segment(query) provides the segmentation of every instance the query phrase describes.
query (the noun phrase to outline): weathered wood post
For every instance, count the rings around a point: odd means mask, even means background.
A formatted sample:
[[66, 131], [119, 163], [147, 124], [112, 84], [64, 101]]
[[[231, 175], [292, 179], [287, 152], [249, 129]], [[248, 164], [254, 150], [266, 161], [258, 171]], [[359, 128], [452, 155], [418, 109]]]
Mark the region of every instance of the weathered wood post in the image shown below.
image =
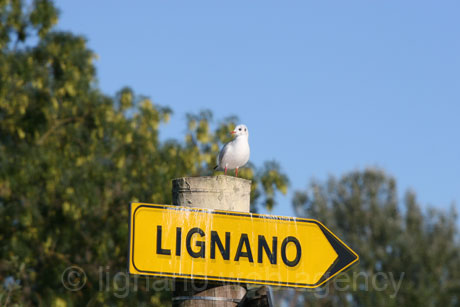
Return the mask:
[[[245, 212], [249, 212], [250, 208], [250, 201], [251, 181], [244, 179], [235, 177], [220, 175], [221, 176], [191, 177], [177, 178], [172, 181], [172, 193], [173, 205], [210, 209], [216, 209]], [[186, 281], [175, 281], [175, 290], [173, 294], [173, 306], [187, 307], [198, 306], [210, 307], [213, 306], [236, 306], [246, 293], [246, 288], [242, 285], [234, 284], [230, 285], [226, 285], [222, 283], [201, 281], [188, 280]]]

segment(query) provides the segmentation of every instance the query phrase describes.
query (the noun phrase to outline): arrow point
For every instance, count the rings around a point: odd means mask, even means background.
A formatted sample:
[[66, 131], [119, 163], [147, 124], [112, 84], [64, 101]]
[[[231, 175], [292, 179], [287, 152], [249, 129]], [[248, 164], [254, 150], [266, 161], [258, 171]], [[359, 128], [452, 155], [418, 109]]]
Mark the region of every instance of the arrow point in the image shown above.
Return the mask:
[[318, 282], [317, 285], [321, 284], [328, 280], [340, 272], [344, 270], [359, 260], [359, 256], [355, 252], [339, 239], [330, 231], [325, 227], [321, 224], [318, 224], [324, 235], [327, 239], [336, 252], [338, 256], [337, 258]]

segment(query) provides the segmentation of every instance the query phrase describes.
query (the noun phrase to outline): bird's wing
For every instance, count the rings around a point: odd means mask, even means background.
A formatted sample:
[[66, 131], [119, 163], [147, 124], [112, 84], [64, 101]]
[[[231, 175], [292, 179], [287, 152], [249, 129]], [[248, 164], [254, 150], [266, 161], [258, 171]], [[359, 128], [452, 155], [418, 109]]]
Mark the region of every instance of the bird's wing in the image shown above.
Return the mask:
[[226, 143], [219, 153], [217, 161], [218, 167], [220, 167], [223, 158], [229, 150], [231, 146], [230, 144], [233, 142], [229, 142], [227, 143]]

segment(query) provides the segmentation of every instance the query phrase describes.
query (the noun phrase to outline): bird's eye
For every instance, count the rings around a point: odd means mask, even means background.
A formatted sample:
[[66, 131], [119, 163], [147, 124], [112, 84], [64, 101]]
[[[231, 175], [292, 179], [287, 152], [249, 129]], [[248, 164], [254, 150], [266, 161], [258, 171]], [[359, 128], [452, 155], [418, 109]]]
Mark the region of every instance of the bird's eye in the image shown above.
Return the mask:
[[242, 128], [239, 128], [239, 131], [242, 131]]
[[244, 130], [245, 131], [247, 131], [246, 127]]

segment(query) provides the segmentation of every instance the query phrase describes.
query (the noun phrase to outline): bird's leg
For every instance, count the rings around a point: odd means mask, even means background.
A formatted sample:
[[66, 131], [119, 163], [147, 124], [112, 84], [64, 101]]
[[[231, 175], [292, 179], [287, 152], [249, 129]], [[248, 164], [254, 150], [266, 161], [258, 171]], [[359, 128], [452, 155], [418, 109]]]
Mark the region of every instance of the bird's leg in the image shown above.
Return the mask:
[[227, 167], [225, 167], [224, 172], [225, 175], [227, 175]]
[[235, 172], [236, 177], [238, 177], [238, 167], [237, 169], [236, 167]]

